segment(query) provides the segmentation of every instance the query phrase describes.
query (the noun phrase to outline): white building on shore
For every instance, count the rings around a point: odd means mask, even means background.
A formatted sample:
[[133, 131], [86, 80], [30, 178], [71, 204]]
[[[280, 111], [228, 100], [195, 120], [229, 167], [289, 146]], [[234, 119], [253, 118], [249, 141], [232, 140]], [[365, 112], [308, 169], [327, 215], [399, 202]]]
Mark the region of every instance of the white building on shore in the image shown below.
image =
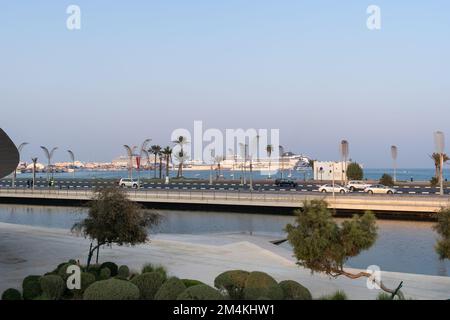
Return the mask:
[[337, 162], [331, 161], [314, 161], [313, 170], [314, 180], [323, 181], [333, 181], [331, 180], [340, 181], [347, 181], [347, 168], [350, 162], [345, 163], [344, 161]]

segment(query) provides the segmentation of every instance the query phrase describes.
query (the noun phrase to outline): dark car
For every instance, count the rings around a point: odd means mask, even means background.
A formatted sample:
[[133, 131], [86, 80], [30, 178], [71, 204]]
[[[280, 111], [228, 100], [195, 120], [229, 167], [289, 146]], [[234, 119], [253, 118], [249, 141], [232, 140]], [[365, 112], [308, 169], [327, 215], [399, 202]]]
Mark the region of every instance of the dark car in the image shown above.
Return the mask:
[[283, 179], [276, 179], [275, 181], [275, 185], [279, 187], [289, 187], [293, 188], [297, 187], [298, 184], [295, 182], [291, 180]]

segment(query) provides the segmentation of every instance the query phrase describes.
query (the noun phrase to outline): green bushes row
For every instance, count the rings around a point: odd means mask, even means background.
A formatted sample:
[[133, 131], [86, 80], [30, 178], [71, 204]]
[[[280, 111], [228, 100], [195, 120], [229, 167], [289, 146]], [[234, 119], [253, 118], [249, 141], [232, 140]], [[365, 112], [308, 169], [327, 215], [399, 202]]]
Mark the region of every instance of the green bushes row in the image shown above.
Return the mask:
[[[164, 267], [147, 264], [143, 267], [141, 274], [133, 272], [125, 265], [118, 267], [116, 263], [106, 262], [100, 265], [93, 265], [88, 269], [81, 267], [81, 289], [69, 290], [66, 285], [68, 277], [67, 268], [76, 262], [70, 261], [61, 264], [54, 270], [42, 276], [32, 275], [25, 278], [22, 284], [22, 293], [15, 289], [7, 289], [1, 296], [2, 300], [49, 300], [70, 299], [103, 300], [218, 300], [226, 299], [239, 300], [311, 300], [312, 296], [309, 290], [297, 282], [290, 280], [278, 282], [268, 274], [256, 271], [232, 270], [221, 273], [214, 279], [214, 287], [209, 286], [197, 280], [168, 277], [167, 271]], [[347, 299], [345, 293], [339, 292], [332, 295], [323, 297], [321, 299], [343, 300]], [[388, 298], [380, 295], [379, 299]]]

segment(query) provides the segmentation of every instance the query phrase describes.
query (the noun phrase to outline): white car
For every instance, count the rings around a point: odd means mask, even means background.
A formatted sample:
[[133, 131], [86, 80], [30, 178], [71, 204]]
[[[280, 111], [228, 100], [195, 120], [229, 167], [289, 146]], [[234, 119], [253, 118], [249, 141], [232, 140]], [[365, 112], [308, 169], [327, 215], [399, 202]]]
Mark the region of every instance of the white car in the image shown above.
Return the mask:
[[346, 187], [352, 192], [360, 190], [363, 191], [371, 186], [373, 186], [372, 185], [364, 181], [360, 181], [352, 180], [354, 181], [349, 181]]
[[349, 189], [345, 187], [338, 185], [334, 185], [334, 188], [332, 184], [328, 184], [324, 185], [319, 188], [319, 192], [324, 193], [328, 193], [328, 192], [332, 193], [332, 192], [344, 194], [342, 193], [348, 193], [349, 191]]
[[379, 184], [375, 184], [377, 185], [373, 185], [365, 189], [364, 192], [368, 193], [369, 194], [393, 194], [397, 193], [397, 190], [393, 188]]
[[130, 187], [136, 189], [141, 186], [137, 180], [135, 180], [127, 178], [121, 178], [119, 182], [119, 186], [123, 188], [128, 187]]

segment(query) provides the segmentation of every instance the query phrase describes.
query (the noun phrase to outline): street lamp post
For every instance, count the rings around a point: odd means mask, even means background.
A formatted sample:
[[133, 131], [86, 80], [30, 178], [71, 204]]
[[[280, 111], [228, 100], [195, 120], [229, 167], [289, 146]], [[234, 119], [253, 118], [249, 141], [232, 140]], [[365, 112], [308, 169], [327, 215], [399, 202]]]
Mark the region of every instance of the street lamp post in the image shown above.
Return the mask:
[[341, 142], [341, 146], [340, 150], [341, 152], [341, 156], [343, 163], [341, 181], [343, 185], [347, 180], [347, 161], [349, 154], [349, 144], [347, 140], [342, 140]]
[[[17, 148], [17, 149], [19, 153], [19, 161], [20, 163], [20, 158], [21, 152], [24, 146], [25, 146], [29, 143], [25, 142], [23, 143], [21, 143]], [[15, 187], [16, 181], [17, 168], [16, 167], [13, 173], [12, 184], [13, 189]]]
[[48, 161], [47, 176], [47, 181], [50, 181], [50, 171], [48, 170], [52, 170], [52, 180], [53, 178], [53, 171], [51, 168], [51, 160], [54, 154], [54, 153], [58, 148], [59, 147], [55, 147], [49, 151], [49, 149], [44, 146], [41, 146], [46, 156]]
[[34, 191], [36, 179], [36, 166], [38, 159], [37, 157], [33, 158], [32, 157], [33, 166], [32, 177], [33, 175], [32, 184], [32, 188]]
[[392, 147], [391, 145], [391, 154], [393, 161], [394, 178], [394, 182], [397, 182], [397, 163], [398, 151], [397, 146], [393, 145]]
[[69, 153], [69, 154], [72, 164], [73, 175], [72, 175], [74, 179], [75, 175], [75, 157], [73, 151], [69, 150], [66, 151]]

